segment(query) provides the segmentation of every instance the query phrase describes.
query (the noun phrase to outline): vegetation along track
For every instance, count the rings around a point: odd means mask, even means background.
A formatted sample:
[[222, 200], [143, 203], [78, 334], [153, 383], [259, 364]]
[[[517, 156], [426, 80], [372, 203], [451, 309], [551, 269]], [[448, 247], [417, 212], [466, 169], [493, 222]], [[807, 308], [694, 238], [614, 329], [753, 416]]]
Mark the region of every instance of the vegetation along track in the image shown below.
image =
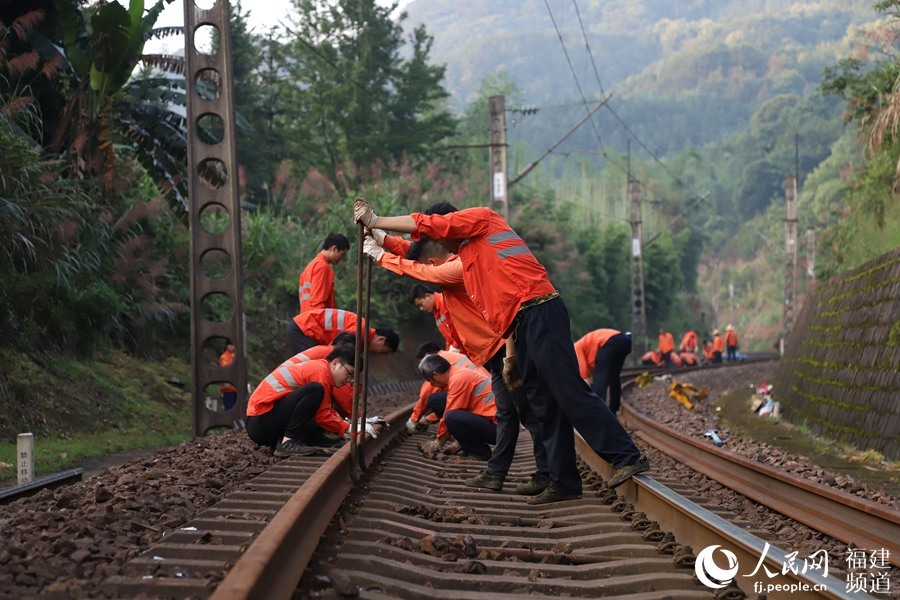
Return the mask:
[[[526, 480], [534, 466], [526, 445], [521, 446], [503, 494], [465, 487], [462, 480], [477, 473], [483, 464], [446, 456], [439, 461], [425, 459], [416, 447], [428, 434], [407, 435], [403, 426], [409, 407], [389, 416], [391, 427], [377, 440], [367, 440], [364, 453], [369, 469], [355, 484], [351, 478], [349, 448], [345, 446], [328, 457], [294, 457], [285, 460], [182, 527], [124, 569], [125, 575], [107, 580], [104, 591], [119, 596], [212, 597], [221, 598], [290, 597], [301, 578], [305, 597], [332, 597], [358, 594], [364, 597], [451, 598], [560, 596], [593, 597], [612, 594], [638, 598], [710, 597], [713, 590], [694, 582], [694, 550], [717, 544], [735, 550], [740, 565], [757, 564], [768, 541], [772, 548], [765, 555], [769, 570], [780, 573], [786, 559], [773, 536], [757, 531], [735, 514], [715, 514], [716, 507], [703, 508], [704, 499], [680, 482], [665, 480], [654, 470], [611, 493], [603, 482], [610, 468], [584, 447], [579, 447], [586, 488], [583, 499], [535, 507], [511, 491], [516, 481]], [[885, 511], [887, 518], [876, 524], [857, 516], [840, 516], [840, 520], [859, 523], [866, 533], [883, 532], [887, 544], [896, 539], [897, 515], [857, 500], [848, 504], [873, 516]], [[827, 591], [809, 597], [847, 597], [843, 582], [816, 572], [789, 574], [771, 578], [768, 583], [824, 585]], [[847, 515], [835, 505], [815, 511], [822, 519], [811, 527], [834, 527], [832, 515]], [[627, 415], [640, 439], [650, 439], [649, 427]], [[719, 591], [719, 597], [743, 597], [743, 591], [730, 587]], [[719, 465], [715, 476], [725, 483], [731, 468]], [[825, 495], [832, 503], [847, 500], [832, 492]], [[700, 456], [710, 448], [696, 444], [691, 451]], [[709, 464], [712, 459], [694, 457], [697, 464]], [[773, 495], [790, 497], [794, 492], [780, 491]], [[804, 499], [807, 506], [827, 501]]]

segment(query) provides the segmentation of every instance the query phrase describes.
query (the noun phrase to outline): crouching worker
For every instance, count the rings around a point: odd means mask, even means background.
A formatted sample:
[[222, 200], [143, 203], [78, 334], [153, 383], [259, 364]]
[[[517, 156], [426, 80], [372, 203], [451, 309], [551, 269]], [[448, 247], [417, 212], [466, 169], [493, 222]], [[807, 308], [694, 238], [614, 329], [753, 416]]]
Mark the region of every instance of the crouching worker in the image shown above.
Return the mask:
[[[350, 426], [333, 408], [332, 401], [336, 389], [354, 381], [354, 350], [352, 346], [342, 345], [334, 348], [326, 358], [298, 363], [285, 361], [261, 382], [249, 399], [247, 410], [247, 431], [250, 439], [258, 444], [274, 448], [274, 456], [313, 455], [318, 450], [309, 444], [325, 431], [347, 438]], [[366, 424], [366, 431], [373, 437], [377, 437], [380, 427], [375, 424]]]
[[446, 407], [439, 424], [437, 443], [442, 446], [451, 436], [455, 438], [464, 454], [480, 460], [488, 460], [491, 455], [491, 445], [496, 441], [496, 409], [491, 384], [491, 377], [481, 372], [451, 365], [444, 357], [434, 354], [428, 354], [419, 362], [419, 371], [426, 380], [437, 388], [446, 389], [447, 394]]

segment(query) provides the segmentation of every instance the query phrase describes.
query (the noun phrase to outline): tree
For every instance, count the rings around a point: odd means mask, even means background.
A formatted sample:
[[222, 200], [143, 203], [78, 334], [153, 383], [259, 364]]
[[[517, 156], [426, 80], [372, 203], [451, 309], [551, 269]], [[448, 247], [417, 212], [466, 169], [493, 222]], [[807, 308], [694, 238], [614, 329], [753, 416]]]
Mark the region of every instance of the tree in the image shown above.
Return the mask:
[[[127, 9], [117, 2], [103, 2], [86, 6], [77, 0], [54, 0], [38, 10], [25, 13], [15, 20], [19, 41], [12, 49], [16, 55], [9, 61], [15, 68], [7, 73], [0, 97], [6, 104], [13, 95], [28, 99], [28, 109], [17, 114], [35, 115], [22, 130], [51, 155], [64, 155], [69, 165], [69, 175], [78, 178], [99, 178], [108, 196], [113, 194], [118, 151], [129, 148], [165, 194], [177, 212], [186, 215], [186, 145], [184, 117], [172, 107], [185, 104], [183, 79], [163, 76], [161, 72], [183, 72], [183, 60], [179, 57], [143, 54], [144, 43], [150, 38], [179, 34], [182, 28], [154, 28], [158, 16], [171, 0], [159, 0], [145, 12], [143, 0], [132, 0]], [[155, 70], [137, 78], [132, 76], [139, 63]], [[21, 62], [26, 61], [30, 68], [22, 68]]]
[[293, 111], [287, 125], [294, 140], [294, 155], [304, 163], [317, 166], [336, 180], [341, 176], [365, 180], [364, 171], [348, 172], [346, 166], [366, 168], [392, 160], [401, 160], [404, 154], [424, 159], [431, 148], [452, 130], [453, 120], [443, 104], [447, 94], [442, 88], [443, 68], [427, 65], [431, 40], [420, 26], [412, 36], [413, 56], [405, 61], [400, 58], [402, 27], [390, 19], [392, 8], [379, 6], [372, 0], [293, 0], [298, 13], [290, 27], [290, 44], [284, 66], [287, 77], [282, 90], [288, 94]]

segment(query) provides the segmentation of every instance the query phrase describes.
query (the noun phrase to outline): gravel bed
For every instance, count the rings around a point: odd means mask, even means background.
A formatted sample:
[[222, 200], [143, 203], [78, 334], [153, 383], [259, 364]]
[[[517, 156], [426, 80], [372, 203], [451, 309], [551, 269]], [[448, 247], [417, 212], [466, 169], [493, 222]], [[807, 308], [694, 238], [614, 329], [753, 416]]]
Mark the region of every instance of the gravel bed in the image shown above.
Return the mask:
[[[117, 575], [124, 564], [153, 546], [165, 534], [180, 526], [279, 460], [256, 448], [243, 431], [230, 431], [185, 442], [106, 470], [78, 484], [43, 492], [0, 507], [0, 599], [104, 597], [99, 586], [109, 576]], [[739, 441], [702, 410], [686, 411], [673, 401], [659, 402], [662, 385], [626, 393], [626, 402], [669, 425], [693, 433], [714, 426], [728, 439], [729, 449], [814, 479], [820, 478], [847, 491], [871, 497], [896, 508], [897, 498], [883, 497], [846, 477], [827, 473], [805, 459], [753, 441]], [[829, 549], [830, 556], [838, 556], [846, 547], [739, 496], [686, 469], [682, 476], [717, 497], [716, 501], [783, 539], [787, 550]], [[679, 380], [713, 388], [706, 406], [721, 393], [766, 379], [765, 366], [748, 365], [707, 372], [679, 372]], [[414, 401], [414, 392], [398, 392], [369, 399], [369, 413], [385, 415]], [[680, 468], [670, 460], [655, 454], [651, 456], [654, 468], [668, 471]], [[895, 568], [891, 574], [892, 592], [889, 597], [900, 598], [900, 575]]]
[[[628, 389], [623, 398], [628, 405], [658, 422], [687, 436], [697, 438], [710, 429], [716, 429], [720, 438], [727, 440], [726, 449], [742, 456], [879, 503], [900, 511], [900, 499], [856, 480], [849, 475], [830, 472], [816, 465], [807, 457], [791, 453], [769, 444], [742, 438], [723, 424], [716, 413], [709, 409], [723, 394], [736, 390], [747, 390], [749, 398], [750, 386], [772, 379], [774, 366], [764, 363], [751, 363], [743, 365], [731, 365], [709, 370], [676, 370], [669, 373], [675, 381], [706, 389], [709, 395], [688, 410], [666, 394], [667, 383], [654, 382], [652, 386]], [[651, 449], [647, 451], [654, 470], [689, 484], [715, 504], [743, 517], [761, 529], [776, 536], [783, 551], [797, 551], [802, 558], [820, 549], [826, 549], [837, 577], [843, 581], [843, 569], [849, 548], [846, 544], [815, 531], [801, 523], [781, 515], [676, 462], [660, 452]], [[892, 568], [889, 572], [890, 594], [879, 593], [880, 597], [900, 598], [900, 569]]]

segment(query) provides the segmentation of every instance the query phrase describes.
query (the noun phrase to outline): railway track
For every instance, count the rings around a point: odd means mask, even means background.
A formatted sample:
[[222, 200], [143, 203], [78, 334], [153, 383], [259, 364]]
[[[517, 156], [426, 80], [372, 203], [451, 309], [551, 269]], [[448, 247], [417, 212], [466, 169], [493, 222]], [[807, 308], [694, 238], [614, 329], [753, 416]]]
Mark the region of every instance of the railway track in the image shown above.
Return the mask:
[[[368, 473], [355, 484], [351, 479], [349, 447], [318, 457], [293, 457], [285, 460], [165, 538], [162, 543], [126, 566], [123, 576], [108, 579], [103, 589], [114, 596], [246, 598], [290, 598], [301, 579], [305, 597], [335, 597], [349, 594], [363, 597], [454, 598], [615, 595], [636, 598], [742, 597], [756, 592], [778, 599], [780, 590], [791, 590], [790, 597], [858, 598], [867, 596], [848, 593], [844, 582], [812, 568], [805, 573], [782, 572], [792, 559], [771, 536], [753, 529], [737, 515], [718, 514], [678, 481], [667, 481], [653, 470], [611, 493], [603, 483], [612, 470], [580, 443], [581, 466], [587, 489], [581, 500], [531, 507], [508, 489], [500, 494], [465, 487], [462, 480], [478, 472], [482, 463], [425, 460], [416, 447], [425, 434], [408, 436], [402, 426], [409, 408], [388, 416], [391, 426], [384, 435], [363, 444]], [[804, 521], [810, 526], [861, 547], [893, 549], [892, 559], [900, 556], [897, 513], [854, 497], [852, 502], [831, 490], [817, 496], [814, 484], [778, 474], [778, 489], [764, 466], [754, 465], [753, 485], [767, 496], [803, 507], [817, 506]], [[729, 586], [717, 590], [695, 582], [697, 553], [714, 545], [731, 551], [737, 564], [748, 571], [756, 564], [776, 575], [750, 580], [733, 577], [744, 589]], [[684, 461], [726, 485], [746, 486], [747, 474], [734, 475], [733, 460], [705, 458], [711, 447], [689, 443], [679, 450]], [[637, 436], [674, 454], [678, 433], [673, 436], [632, 414], [624, 415]], [[526, 480], [534, 465], [523, 446], [507, 481]], [[716, 565], [728, 563], [719, 555]]]

